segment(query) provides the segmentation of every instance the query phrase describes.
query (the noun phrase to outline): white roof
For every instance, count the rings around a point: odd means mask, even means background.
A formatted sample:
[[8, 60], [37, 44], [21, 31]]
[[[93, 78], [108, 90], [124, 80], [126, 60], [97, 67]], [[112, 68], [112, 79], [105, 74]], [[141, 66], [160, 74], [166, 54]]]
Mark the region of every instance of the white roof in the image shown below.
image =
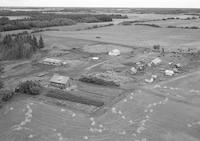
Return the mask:
[[112, 56], [120, 55], [120, 50], [118, 49], [114, 49], [110, 51], [109, 50], [109, 55], [114, 55]]
[[93, 60], [98, 60], [100, 58], [98, 57], [92, 57]]
[[69, 77], [65, 76], [63, 76], [55, 74], [50, 80], [50, 82], [58, 83], [63, 84], [67, 84], [68, 80], [69, 82]]
[[61, 63], [62, 61], [62, 60], [51, 58], [46, 58], [42, 61], [46, 62], [55, 63]]
[[171, 76], [174, 75], [174, 71], [170, 70], [165, 70], [165, 75]]
[[131, 71], [135, 73], [137, 72], [137, 69], [134, 67], [133, 68], [132, 66]]
[[156, 58], [152, 60], [152, 63], [157, 64], [161, 63], [163, 61], [159, 58]]

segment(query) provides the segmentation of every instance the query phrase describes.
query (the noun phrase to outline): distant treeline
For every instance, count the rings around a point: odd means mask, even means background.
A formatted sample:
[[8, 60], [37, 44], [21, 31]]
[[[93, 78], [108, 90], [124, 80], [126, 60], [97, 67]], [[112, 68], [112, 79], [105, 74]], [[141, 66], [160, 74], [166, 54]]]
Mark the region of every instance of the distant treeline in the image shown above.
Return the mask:
[[[56, 26], [71, 25], [82, 22], [86, 23], [103, 22], [108, 22], [112, 21], [113, 18], [118, 18], [116, 19], [123, 18], [128, 18], [127, 16], [123, 16], [119, 14], [112, 14], [106, 15], [108, 14], [62, 14], [50, 13], [46, 13], [34, 11], [14, 11], [2, 10], [4, 11], [0, 11], [0, 15], [5, 17], [0, 18], [0, 31], [7, 31], [21, 29], [41, 28], [46, 27]], [[12, 20], [8, 20], [10, 19], [5, 16], [26, 16], [28, 17], [24, 19]]]
[[90, 8], [66, 8], [58, 11], [61, 12], [74, 12], [72, 13], [83, 12], [91, 13], [94, 12], [92, 13], [96, 12], [96, 11]]
[[154, 24], [144, 24], [140, 23], [142, 24], [139, 23], [134, 25], [137, 25], [150, 26], [152, 27], [161, 28], [161, 26]]
[[148, 13], [163, 14], [194, 14], [194, 13], [198, 14], [200, 13], [200, 9], [190, 8], [133, 8], [132, 10], [131, 8], [129, 12], [132, 13], [142, 13], [140, 14], [144, 13]]
[[3, 60], [8, 60], [19, 59], [28, 58], [32, 56], [37, 50], [44, 47], [44, 44], [43, 39], [41, 36], [38, 40], [34, 35], [32, 35], [26, 32], [24, 32], [22, 33], [10, 35], [5, 35], [1, 41], [0, 42], [0, 59]]

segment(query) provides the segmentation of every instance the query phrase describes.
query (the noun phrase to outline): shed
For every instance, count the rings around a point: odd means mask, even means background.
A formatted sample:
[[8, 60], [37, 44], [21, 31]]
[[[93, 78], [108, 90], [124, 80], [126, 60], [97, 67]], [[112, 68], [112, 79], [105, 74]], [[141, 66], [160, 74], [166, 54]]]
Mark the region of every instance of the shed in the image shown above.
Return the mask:
[[107, 53], [111, 56], [116, 56], [120, 55], [120, 50], [118, 49], [114, 49], [108, 52], [110, 53]]
[[152, 60], [151, 63], [155, 65], [157, 65], [161, 63], [163, 61], [159, 58], [156, 58]]
[[92, 57], [92, 60], [99, 60], [99, 57]]
[[132, 67], [131, 70], [131, 74], [136, 74], [137, 73], [137, 69], [134, 67]]
[[57, 74], [54, 74], [52, 78], [50, 80], [50, 85], [56, 87], [61, 88], [59, 89], [64, 89], [70, 86], [70, 81], [69, 83], [70, 78], [66, 76], [62, 76]]
[[174, 75], [174, 71], [170, 70], [165, 70], [165, 75], [170, 76]]
[[52, 65], [57, 65], [58, 66], [62, 65], [62, 60], [51, 58], [46, 58], [42, 61], [44, 65], [45, 64]]

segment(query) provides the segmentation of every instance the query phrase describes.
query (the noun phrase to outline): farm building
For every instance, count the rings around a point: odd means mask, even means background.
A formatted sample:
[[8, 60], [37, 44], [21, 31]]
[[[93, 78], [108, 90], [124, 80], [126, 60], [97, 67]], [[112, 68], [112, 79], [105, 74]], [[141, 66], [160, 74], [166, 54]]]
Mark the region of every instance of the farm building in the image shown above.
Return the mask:
[[46, 58], [41, 62], [44, 64], [50, 65], [54, 65], [58, 66], [62, 65], [62, 60], [51, 58]]
[[92, 60], [99, 60], [99, 57], [92, 57]]
[[70, 78], [66, 76], [63, 76], [55, 74], [56, 75], [52, 75], [54, 76], [50, 79], [50, 85], [56, 87], [61, 88], [59, 89], [64, 89], [70, 87], [70, 81], [69, 83]]
[[152, 60], [151, 63], [155, 65], [157, 65], [161, 63], [163, 61], [159, 58], [156, 58]]
[[111, 56], [116, 56], [120, 55], [120, 50], [118, 49], [114, 49], [108, 52], [110, 53], [107, 53]]
[[173, 76], [174, 75], [174, 71], [170, 70], [165, 70], [165, 75], [168, 76]]
[[136, 74], [137, 73], [137, 69], [134, 67], [132, 67], [131, 70], [131, 74]]

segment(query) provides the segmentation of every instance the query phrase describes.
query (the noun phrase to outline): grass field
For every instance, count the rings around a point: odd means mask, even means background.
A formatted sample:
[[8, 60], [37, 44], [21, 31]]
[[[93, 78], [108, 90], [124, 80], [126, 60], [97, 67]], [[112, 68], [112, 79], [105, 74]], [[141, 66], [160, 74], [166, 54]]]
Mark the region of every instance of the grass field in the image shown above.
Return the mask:
[[107, 44], [96, 44], [98, 45], [84, 46], [83, 50], [86, 52], [95, 53], [108, 53], [108, 52], [113, 50], [114, 49], [119, 49], [121, 53], [129, 53], [133, 50], [132, 49], [120, 46]]
[[200, 19], [195, 19], [191, 20], [174, 20], [160, 21], [146, 22], [149, 24], [153, 24], [158, 25], [162, 27], [174, 26], [177, 27], [200, 27]]
[[[18, 97], [1, 109], [0, 130], [0, 138], [5, 141], [36, 141], [40, 140], [57, 141], [81, 141], [85, 140], [94, 141], [108, 141], [112, 140], [119, 141], [143, 140], [152, 141], [198, 141], [200, 138], [199, 134], [200, 122], [199, 99], [198, 99], [200, 89], [195, 86], [190, 85], [189, 87], [184, 87], [191, 83], [199, 83], [199, 72], [196, 72], [187, 76], [178, 78], [164, 83], [158, 84], [161, 87], [147, 87], [143, 89], [139, 89], [128, 94], [126, 98], [122, 100], [113, 107], [110, 107], [108, 111], [103, 115], [99, 117], [89, 117], [86, 115], [44, 103], [35, 99], [27, 98]], [[192, 99], [186, 95], [196, 95]], [[177, 94], [181, 96], [174, 96]], [[184, 82], [185, 83], [179, 83], [177, 82]], [[191, 91], [192, 89], [195, 93]]]
[[[177, 14], [156, 14], [152, 13], [144, 14], [140, 14], [132, 13], [134, 14], [130, 13], [132, 14], [128, 14], [128, 17], [131, 19], [140, 21], [145, 20], [154, 20], [161, 19], [166, 18], [164, 19], [168, 18], [172, 18], [177, 17], [181, 19], [185, 19], [189, 17], [193, 17], [192, 15]], [[197, 16], [193, 16], [195, 17]]]
[[[198, 30], [176, 29], [155, 28], [151, 27], [141, 26], [127, 26], [118, 25], [114, 26], [96, 29], [84, 31], [80, 31], [72, 32], [74, 31], [69, 32], [63, 31], [53, 31], [43, 32], [44, 36], [47, 36], [51, 38], [65, 38], [69, 37], [78, 39], [82, 39], [92, 41], [96, 41], [106, 43], [111, 43], [130, 46], [136, 47], [153, 47], [153, 45], [158, 44], [159, 44], [167, 49], [180, 48], [188, 48], [186, 47], [196, 48], [200, 45], [199, 38], [200, 38], [200, 34]], [[99, 39], [95, 38], [98, 36], [102, 38]]]

